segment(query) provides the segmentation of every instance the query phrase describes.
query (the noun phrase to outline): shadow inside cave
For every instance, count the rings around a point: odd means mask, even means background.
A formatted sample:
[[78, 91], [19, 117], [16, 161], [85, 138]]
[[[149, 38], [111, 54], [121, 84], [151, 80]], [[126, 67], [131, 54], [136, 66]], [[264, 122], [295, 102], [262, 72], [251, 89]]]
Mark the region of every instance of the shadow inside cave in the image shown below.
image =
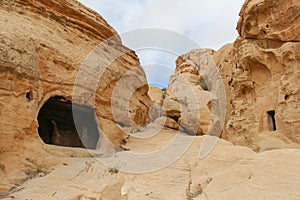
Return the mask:
[[38, 130], [39, 135], [44, 143], [56, 145], [60, 146], [73, 147], [78, 147], [90, 149], [96, 149], [97, 144], [99, 139], [99, 135], [98, 128], [95, 118], [95, 110], [89, 106], [74, 104], [70, 101], [61, 96], [56, 96], [50, 98], [41, 108], [38, 115], [38, 121], [39, 125]]

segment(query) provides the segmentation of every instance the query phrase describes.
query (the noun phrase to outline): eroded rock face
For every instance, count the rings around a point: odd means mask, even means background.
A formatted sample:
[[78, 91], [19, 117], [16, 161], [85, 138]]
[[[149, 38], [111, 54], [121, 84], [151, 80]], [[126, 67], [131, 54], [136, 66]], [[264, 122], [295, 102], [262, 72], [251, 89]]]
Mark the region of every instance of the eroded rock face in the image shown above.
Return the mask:
[[285, 135], [290, 140], [294, 142], [299, 143], [299, 94], [299, 71], [297, 66], [299, 65], [299, 44], [288, 42], [277, 48], [268, 48], [262, 47], [260, 40], [248, 40], [240, 37], [235, 42], [231, 51], [232, 57], [229, 64], [223, 65], [224, 79], [227, 85], [229, 103], [228, 112], [227, 135], [229, 140], [237, 142], [239, 144], [245, 144], [251, 146], [257, 134], [266, 131], [271, 131]]
[[178, 120], [179, 125], [184, 129], [184, 131], [192, 135], [200, 135], [207, 134], [209, 131], [210, 125], [212, 121], [211, 108], [211, 101], [212, 95], [211, 91], [212, 87], [210, 80], [208, 78], [210, 71], [209, 65], [211, 64], [212, 58], [214, 51], [210, 49], [201, 49], [197, 50], [193, 50], [186, 54], [179, 57], [176, 61], [176, 67], [175, 72], [170, 81], [164, 102], [164, 108], [168, 117]]
[[157, 118], [154, 123], [160, 125], [162, 127], [170, 128], [171, 129], [178, 130], [179, 128], [179, 126], [177, 122], [173, 119], [168, 117], [163, 116], [158, 118]]
[[148, 91], [150, 98], [152, 101], [152, 105], [149, 110], [149, 114], [151, 119], [151, 122], [153, 122], [158, 118], [164, 115], [164, 112], [162, 107], [165, 96], [165, 91], [163, 91], [159, 88], [154, 86], [150, 86]]
[[226, 133], [223, 135], [236, 144], [249, 146], [257, 150], [261, 149], [261, 139], [266, 133], [270, 138], [279, 138], [288, 146], [294, 143], [300, 143], [300, 123], [299, 112], [300, 84], [299, 80], [300, 76], [299, 64], [300, 64], [299, 26], [298, 19], [300, 15], [299, 5], [299, 1], [246, 1], [240, 13], [241, 17], [237, 28], [240, 35], [233, 44], [229, 44], [220, 49], [213, 58], [221, 72], [227, 92], [228, 105]]
[[[0, 162], [4, 169], [0, 171], [1, 178], [0, 191], [6, 191], [14, 185], [19, 183], [27, 178], [29, 174], [36, 172], [40, 168], [46, 169], [53, 162], [44, 160], [50, 159], [44, 150], [45, 146], [38, 132], [38, 127], [42, 126], [38, 118], [39, 112], [43, 105], [52, 97], [62, 97], [69, 102], [88, 107], [94, 111], [96, 123], [110, 126], [99, 130], [99, 136], [101, 141], [101, 134], [105, 134], [115, 146], [119, 146], [123, 139], [124, 133], [119, 130], [115, 122], [128, 126], [145, 126], [149, 121], [148, 112], [150, 105], [150, 100], [145, 75], [134, 52], [122, 45], [119, 36], [100, 15], [73, 0], [64, 0], [60, 1], [52, 0], [47, 1], [21, 0], [1, 0], [0, 17], [0, 122], [1, 129], [0, 144], [1, 158]], [[50, 119], [46, 124], [51, 133], [55, 132], [57, 136], [51, 138], [61, 145], [59, 134], [74, 131], [72, 123], [67, 127], [62, 125], [61, 121], [70, 119], [71, 114], [68, 109], [65, 117]], [[125, 117], [116, 119], [112, 110], [112, 102], [114, 102], [114, 107], [127, 114], [131, 120]], [[93, 149], [96, 145], [101, 149], [101, 143], [92, 140]], [[88, 132], [87, 126], [82, 126], [82, 132]], [[127, 83], [116, 86], [121, 79]], [[130, 94], [131, 96], [125, 98], [122, 94]], [[77, 141], [75, 146], [83, 146]], [[139, 83], [138, 88], [134, 83]], [[77, 90], [73, 89], [76, 84]], [[130, 107], [121, 106], [125, 104]]]
[[161, 105], [163, 104], [164, 96], [165, 94], [163, 93], [165, 92], [160, 89], [160, 88], [153, 86], [149, 86], [149, 92], [148, 92], [151, 99], [156, 105]]
[[[299, 80], [300, 76], [299, 66], [300, 62], [299, 24], [300, 8], [298, 1], [285, 1], [251, 0], [245, 2], [240, 14], [240, 18], [237, 29], [240, 35], [233, 44], [227, 44], [217, 51], [204, 49], [194, 50], [178, 58], [176, 64], [176, 72], [171, 78], [165, 101], [166, 111], [169, 117], [175, 117], [180, 118], [184, 110], [191, 114], [188, 118], [186, 127], [194, 126], [196, 113], [207, 117], [199, 121], [200, 129], [197, 134], [207, 133], [207, 126], [212, 123], [208, 116], [213, 116], [207, 106], [210, 91], [213, 87], [214, 80], [209, 77], [210, 61], [218, 68], [222, 77], [227, 96], [226, 121], [222, 137], [236, 144], [248, 146], [257, 151], [276, 148], [293, 147], [300, 143], [300, 118], [299, 114], [300, 84]], [[184, 98], [177, 98], [174, 92], [183, 91], [191, 85], [197, 95], [198, 103], [202, 104], [196, 108], [191, 106], [189, 110], [185, 107], [186, 103]], [[178, 124], [183, 125], [180, 119]], [[191, 94], [186, 92], [186, 96]]]
[[272, 45], [278, 45], [282, 42], [293, 42], [300, 41], [300, 34], [299, 36], [300, 26], [299, 22], [300, 18], [300, 2], [296, 0], [287, 1], [281, 0], [276, 1], [262, 0], [247, 0], [243, 6], [240, 12], [240, 18], [237, 29], [239, 33], [243, 38], [250, 39], [255, 39], [272, 40], [269, 42], [274, 44]]

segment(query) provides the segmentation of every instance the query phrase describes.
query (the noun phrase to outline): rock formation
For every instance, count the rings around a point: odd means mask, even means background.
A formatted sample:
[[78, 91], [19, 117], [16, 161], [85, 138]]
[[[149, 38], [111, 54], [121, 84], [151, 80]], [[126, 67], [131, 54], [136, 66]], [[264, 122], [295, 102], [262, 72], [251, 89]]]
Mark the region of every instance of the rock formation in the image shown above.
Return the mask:
[[[1, 129], [0, 144], [0, 198], [15, 199], [178, 199], [299, 199], [300, 166], [300, 140], [299, 95], [300, 65], [299, 28], [300, 5], [298, 1], [247, 0], [242, 8], [238, 25], [239, 36], [233, 44], [228, 44], [217, 51], [206, 49], [194, 50], [177, 58], [175, 74], [171, 78], [167, 91], [151, 88], [149, 95], [145, 75], [134, 52], [123, 46], [117, 34], [100, 15], [73, 0], [1, 0], [0, 13], [0, 125]], [[194, 135], [212, 134], [221, 130], [223, 120], [219, 113], [224, 104], [220, 99], [223, 94], [218, 92], [221, 77], [224, 83], [227, 99], [226, 119], [222, 136], [226, 141], [220, 138], [208, 156], [200, 160], [198, 151], [215, 136], [188, 136], [181, 131]], [[150, 172], [141, 174], [124, 172], [122, 167], [129, 167]], [[125, 142], [127, 151], [116, 152], [115, 148], [124, 147]], [[163, 166], [159, 165], [171, 158], [176, 158]], [[216, 66], [222, 76], [212, 69], [211, 65]], [[156, 160], [145, 165], [146, 158]], [[141, 159], [134, 158], [139, 155], [146, 156]], [[289, 148], [270, 151], [264, 150]], [[151, 165], [160, 167], [152, 169]], [[235, 146], [231, 143], [244, 146]], [[252, 150], [264, 152], [257, 153]]]
[[[35, 173], [40, 166], [45, 167], [51, 165], [51, 160], [45, 165], [46, 160], [50, 156], [44, 151], [47, 146], [43, 143], [54, 143], [63, 146], [82, 146], [77, 140], [72, 144], [58, 134], [78, 134], [82, 137], [84, 146], [93, 149], [98, 145], [99, 149], [103, 148], [102, 141], [106, 136], [115, 146], [119, 147], [125, 134], [116, 123], [126, 126], [144, 126], [150, 121], [148, 111], [151, 103], [148, 94], [148, 87], [145, 76], [135, 53], [122, 45], [121, 41], [115, 30], [98, 14], [74, 0], [2, 0], [0, 8], [0, 102], [0, 124], [1, 128], [0, 145], [1, 163], [0, 177], [0, 192], [6, 191], [28, 178], [29, 174]], [[85, 118], [74, 124], [73, 115], [79, 112], [87, 114]], [[125, 115], [122, 119], [116, 119], [112, 107]], [[131, 95], [127, 99], [119, 95], [118, 90]], [[117, 85], [121, 79], [127, 83]], [[128, 108], [120, 106], [125, 104], [130, 106]], [[100, 128], [94, 126], [99, 123]], [[74, 106], [72, 114], [72, 102]], [[89, 134], [81, 134], [87, 131]], [[57, 133], [52, 137], [53, 132]]]
[[179, 129], [179, 125], [174, 119], [164, 116], [158, 118], [153, 122], [167, 128], [178, 130]]
[[151, 99], [156, 105], [161, 105], [163, 104], [164, 96], [165, 95], [163, 90], [158, 88], [158, 87], [153, 86], [149, 86], [149, 90], [148, 92]]
[[[198, 158], [199, 152], [199, 148], [204, 141], [205, 137], [195, 137], [195, 141], [185, 154], [181, 158], [171, 165], [159, 170], [150, 173], [138, 174], [125, 173], [118, 170], [118, 165], [109, 169], [95, 158], [71, 158], [61, 157], [61, 164], [57, 166], [46, 174], [41, 174], [23, 184], [21, 189], [9, 195], [19, 199], [93, 199], [98, 200], [105, 199], [109, 200], [114, 199], [129, 199], [134, 200], [147, 199], [160, 199], [164, 200], [173, 199], [179, 200], [190, 199], [228, 200], [237, 199], [259, 199], [261, 198], [279, 200], [284, 199], [297, 199], [300, 195], [299, 187], [300, 173], [300, 150], [289, 149], [269, 151], [262, 153], [256, 153], [245, 147], [234, 146], [230, 143], [224, 140], [219, 140], [213, 151], [205, 159], [201, 160]], [[133, 152], [144, 152], [157, 151], [161, 148], [160, 144], [164, 141], [171, 141], [177, 131], [166, 130], [155, 137], [145, 140], [132, 140], [127, 144]], [[173, 151], [171, 154], [164, 155], [165, 158], [172, 156]], [[190, 136], [180, 135], [183, 139]], [[118, 154], [119, 158], [123, 155]]]
[[237, 144], [247, 145], [255, 149], [259, 149], [258, 141], [260, 136], [272, 131], [272, 135], [279, 138], [287, 143], [295, 143], [300, 144], [300, 119], [299, 113], [300, 83], [299, 79], [300, 75], [299, 67], [300, 61], [300, 38], [299, 34], [300, 28], [299, 24], [300, 10], [299, 11], [300, 2], [296, 1], [274, 1], [260, 0], [258, 1], [246, 1], [240, 13], [240, 19], [237, 28], [240, 35], [232, 45], [226, 45], [214, 55], [214, 60], [219, 67], [224, 79], [224, 83], [227, 87], [228, 109], [228, 120], [226, 128], [226, 135], [229, 140]]
[[[165, 127], [177, 130], [179, 129], [178, 119], [177, 121], [172, 118], [174, 116], [167, 115], [165, 109], [166, 109], [165, 102], [166, 90], [164, 89], [160, 89], [154, 86], [150, 86], [149, 89], [149, 95], [153, 103], [151, 108], [150, 109], [149, 113], [150, 117], [155, 124], [160, 125], [156, 127], [159, 128]], [[171, 104], [170, 104], [169, 107], [173, 105]], [[172, 104], [175, 105], [177, 104]]]
[[164, 91], [154, 86], [150, 86], [149, 89], [149, 93], [148, 91], [151, 100], [152, 100], [153, 103], [151, 108], [150, 109], [149, 114], [152, 122], [156, 120], [158, 118], [164, 115], [162, 105], [163, 105], [164, 97], [165, 96]]
[[210, 107], [211, 101], [210, 83], [206, 80], [207, 74], [207, 69], [205, 68], [211, 61], [210, 57], [214, 52], [213, 50], [203, 49], [198, 50], [194, 50], [187, 54], [180, 56], [176, 61], [176, 67], [174, 75], [171, 78], [163, 105], [168, 117], [175, 119], [185, 131], [193, 135], [202, 135], [208, 133], [210, 124], [212, 120]]
[[[240, 13], [240, 18], [237, 28], [239, 36], [233, 44], [227, 44], [217, 51], [205, 49], [193, 50], [177, 59], [175, 73], [171, 78], [166, 98], [164, 103], [168, 116], [179, 118], [185, 111], [190, 122], [196, 117], [193, 112], [200, 108], [206, 118], [202, 119], [200, 114], [198, 134], [207, 134], [207, 127], [211, 122], [209, 118], [211, 114], [208, 109], [211, 96], [209, 92], [211, 85], [214, 81], [206, 77], [208, 66], [213, 65], [219, 69], [224, 83], [227, 99], [227, 108], [226, 121], [222, 137], [236, 144], [249, 146], [256, 151], [276, 148], [299, 146], [300, 121], [299, 114], [300, 84], [299, 79], [300, 75], [299, 66], [300, 62], [299, 51], [299, 20], [300, 15], [299, 2], [291, 1], [278, 1], [257, 0], [253, 1], [246, 1]], [[185, 108], [186, 103], [176, 97], [172, 91], [182, 91], [192, 85], [194, 95], [199, 95], [197, 102], [202, 103], [196, 110]], [[274, 144], [269, 143], [266, 147], [266, 136], [272, 140], [278, 141]], [[184, 80], [189, 86], [183, 85]], [[275, 144], [279, 142], [283, 145]], [[281, 13], [289, 13], [287, 15]]]

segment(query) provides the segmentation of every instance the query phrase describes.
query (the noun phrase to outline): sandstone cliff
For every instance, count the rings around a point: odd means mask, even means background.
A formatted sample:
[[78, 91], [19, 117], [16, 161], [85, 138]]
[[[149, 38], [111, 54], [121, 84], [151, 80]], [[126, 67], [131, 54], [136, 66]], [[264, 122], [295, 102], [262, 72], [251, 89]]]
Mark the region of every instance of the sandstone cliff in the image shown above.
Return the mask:
[[[170, 81], [165, 103], [168, 116], [180, 118], [184, 110], [190, 120], [197, 118], [193, 112], [197, 110], [186, 107], [186, 103], [174, 96], [174, 91], [184, 91], [184, 88], [193, 86], [193, 94], [187, 95], [198, 95], [195, 105], [200, 111], [197, 134], [213, 134], [208, 132], [209, 124], [213, 123], [213, 116], [209, 110], [211, 95], [211, 84], [215, 81], [207, 75], [207, 69], [214, 67], [218, 68], [222, 77], [226, 93], [227, 103], [226, 120], [222, 135], [222, 137], [236, 144], [248, 146], [255, 150], [260, 151], [276, 148], [293, 147], [299, 147], [300, 122], [299, 113], [300, 85], [299, 79], [300, 75], [299, 66], [300, 62], [299, 51], [299, 19], [300, 13], [298, 1], [278, 1], [256, 0], [254, 1], [246, 1], [240, 13], [240, 18], [237, 28], [239, 36], [233, 44], [228, 44], [217, 51], [206, 49], [193, 50], [177, 59], [175, 72]], [[184, 87], [184, 80], [189, 85]]]
[[228, 45], [222, 48], [214, 57], [224, 79], [228, 92], [229, 105], [228, 120], [226, 128], [226, 134], [229, 140], [235, 143], [250, 146], [254, 149], [260, 148], [258, 142], [259, 138], [269, 134], [271, 137], [275, 136], [288, 143], [295, 143], [300, 144], [300, 121], [299, 110], [300, 88], [300, 73], [299, 69], [300, 59], [300, 38], [299, 33], [300, 1], [269, 1], [261, 0], [259, 1], [246, 1], [240, 13], [240, 19], [237, 28], [240, 35], [232, 45]]
[[[51, 165], [50, 155], [44, 149], [48, 147], [44, 143], [68, 146], [86, 147], [92, 149], [105, 147], [101, 142], [107, 138], [118, 147], [126, 135], [116, 123], [125, 126], [144, 126], [149, 122], [148, 111], [151, 103], [148, 94], [148, 87], [143, 70], [141, 68], [136, 54], [122, 45], [121, 41], [115, 30], [98, 14], [73, 0], [1, 0], [0, 13], [0, 123], [1, 130], [0, 143], [0, 173], [1, 177], [0, 192], [5, 191], [38, 172], [38, 168], [46, 168]], [[75, 104], [73, 112], [82, 116], [75, 128], [73, 120], [71, 103]], [[125, 117], [116, 119], [113, 112], [111, 104]], [[118, 91], [131, 95], [125, 99]], [[84, 142], [74, 135], [77, 130]], [[127, 84], [116, 85], [121, 80]], [[134, 83], [139, 83], [138, 88], [134, 88]], [[129, 108], [118, 106], [129, 104]], [[94, 124], [100, 124], [100, 128]], [[70, 142], [68, 138], [74, 138]]]
[[[165, 93], [153, 88], [150, 92], [159, 113], [150, 113], [154, 122], [142, 129], [149, 122], [148, 111], [151, 104], [148, 94], [148, 86], [135, 53], [123, 46], [115, 31], [95, 12], [72, 0], [0, 0], [0, 74], [1, 78], [0, 87], [0, 198], [13, 199], [97, 199], [101, 200], [120, 199], [261, 199], [298, 199], [300, 195], [299, 189], [300, 175], [300, 153], [298, 149], [282, 149], [257, 153], [252, 150], [262, 151], [276, 148], [299, 147], [299, 33], [299, 1], [287, 1], [247, 0], [241, 10], [238, 28], [240, 35], [233, 44], [229, 44], [217, 51], [207, 49], [193, 50], [177, 59], [176, 71]], [[214, 107], [223, 106], [218, 99], [218, 85], [213, 83], [221, 78], [212, 76], [217, 72], [208, 70], [212, 64], [220, 70], [227, 95], [226, 119], [222, 137], [228, 140], [219, 139], [213, 151], [205, 158], [199, 159], [199, 150], [212, 136], [188, 136], [182, 132], [200, 135], [220, 130], [222, 123]], [[127, 140], [128, 151], [116, 152], [105, 139], [105, 134], [117, 147], [123, 143], [127, 128], [134, 133]], [[149, 169], [148, 173], [126, 173], [128, 165], [138, 170]], [[70, 123], [73, 119], [72, 111], [81, 116], [78, 124]], [[106, 151], [88, 150], [61, 146], [99, 148]], [[160, 165], [170, 158], [175, 158], [171, 163]], [[144, 159], [133, 159], [137, 155], [145, 155]], [[76, 127], [81, 137], [75, 137]], [[231, 142], [249, 147], [234, 146]], [[96, 81], [93, 76], [101, 76]], [[210, 130], [210, 123], [215, 128]]]

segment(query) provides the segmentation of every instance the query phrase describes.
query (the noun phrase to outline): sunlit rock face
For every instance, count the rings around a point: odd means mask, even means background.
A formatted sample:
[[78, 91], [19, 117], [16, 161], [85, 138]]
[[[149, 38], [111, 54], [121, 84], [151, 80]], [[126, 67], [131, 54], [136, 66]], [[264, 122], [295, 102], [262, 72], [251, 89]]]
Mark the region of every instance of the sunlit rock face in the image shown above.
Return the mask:
[[[217, 51], [213, 58], [220, 70], [226, 87], [228, 104], [226, 132], [224, 136], [234, 143], [249, 146], [257, 150], [264, 150], [298, 144], [300, 143], [300, 118], [299, 114], [300, 84], [300, 70], [299, 66], [300, 62], [300, 38], [299, 34], [300, 28], [298, 21], [300, 14], [300, 2], [296, 1], [261, 1], [246, 1], [240, 13], [240, 19], [237, 28], [240, 35], [233, 44], [229, 44]], [[271, 142], [272, 139], [278, 142], [279, 138], [282, 142], [282, 146]]]
[[[106, 138], [118, 148], [126, 134], [122, 131], [117, 123], [123, 126], [144, 126], [150, 121], [148, 111], [151, 103], [148, 94], [148, 87], [144, 72], [135, 53], [124, 46], [116, 32], [100, 15], [76, 1], [72, 0], [65, 0], [61, 1], [51, 0], [44, 1], [40, 0], [1, 0], [0, 15], [0, 123], [1, 128], [0, 145], [1, 158], [0, 162], [3, 170], [0, 170], [0, 191], [5, 191], [29, 177], [29, 174], [35, 173], [40, 168], [47, 168], [52, 163], [45, 151], [45, 144], [53, 144], [61, 146], [78, 147], [93, 149], [102, 147], [102, 138]], [[80, 113], [79, 125], [75, 128], [72, 111], [72, 103], [77, 106], [75, 114]], [[126, 117], [116, 119], [112, 107], [113, 107]], [[127, 84], [116, 85], [123, 77]], [[128, 98], [123, 98], [122, 94], [131, 94]], [[136, 89], [135, 83], [140, 83]]]
[[[179, 57], [176, 62], [176, 70], [171, 78], [164, 102], [165, 109], [168, 116], [174, 119], [178, 119], [178, 123], [187, 130], [196, 125], [199, 129], [192, 131], [196, 134], [207, 134], [209, 128], [212, 121], [211, 105], [213, 77], [208, 77], [209, 66], [214, 65], [219, 71], [222, 77], [226, 93], [226, 120], [221, 137], [239, 145], [246, 145], [257, 151], [261, 151], [275, 148], [292, 147], [299, 147], [300, 139], [300, 118], [299, 114], [300, 84], [300, 70], [299, 66], [300, 62], [299, 29], [300, 5], [299, 1], [281, 1], [254, 0], [246, 1], [241, 10], [240, 17], [237, 27], [239, 34], [234, 43], [225, 45], [217, 51], [206, 49], [195, 49]], [[187, 103], [184, 96], [195, 96], [195, 103]], [[183, 123], [180, 119], [184, 110], [187, 115], [187, 123]], [[187, 92], [187, 88], [193, 88], [193, 92]], [[183, 99], [179, 97], [182, 92]]]
[[212, 121], [211, 112], [211, 99], [212, 97], [210, 81], [208, 79], [208, 74], [214, 51], [210, 49], [200, 49], [196, 50], [193, 50], [177, 58], [176, 63], [176, 68], [174, 73], [171, 77], [166, 94], [163, 105], [167, 116], [177, 121], [184, 132], [193, 135], [201, 135], [208, 134], [209, 128]]
[[257, 39], [270, 40], [275, 43], [275, 44], [269, 46], [273, 46], [277, 43], [274, 42], [295, 42], [300, 41], [300, 34], [299, 36], [300, 24], [298, 23], [300, 16], [300, 2], [295, 0], [286, 1], [282, 0], [275, 1], [261, 0], [247, 0], [244, 4], [240, 12], [240, 19], [238, 23], [237, 29], [241, 37], [248, 39]]
[[[220, 139], [211, 153], [204, 159], [199, 159], [199, 150], [207, 136], [195, 137], [194, 142], [182, 156], [172, 164], [154, 172], [138, 174], [134, 173], [126, 173], [116, 170], [119, 168], [108, 168], [95, 158], [76, 158], [78, 159], [63, 158], [63, 163], [54, 168], [51, 173], [43, 177], [30, 180], [22, 185], [22, 190], [18, 190], [12, 194], [17, 199], [46, 199], [51, 196], [58, 199], [126, 199], [138, 200], [143, 199], [147, 200], [156, 199], [200, 199], [219, 200], [221, 196], [224, 200], [241, 199], [258, 199], [262, 197], [279, 200], [284, 199], [297, 199], [300, 194], [298, 185], [300, 178], [300, 150], [294, 149], [282, 149], [260, 153], [256, 153], [247, 147], [235, 146], [230, 142]], [[146, 140], [129, 141], [128, 145], [133, 151], [140, 152], [148, 152], [151, 150], [159, 151], [168, 141], [172, 141], [177, 131], [168, 130], [164, 130], [161, 134]], [[164, 155], [164, 159], [171, 157], [176, 151], [171, 151]], [[180, 136], [183, 140], [190, 136], [181, 134]], [[124, 160], [126, 166], [130, 161], [130, 157]], [[122, 158], [123, 154], [119, 152], [118, 157]], [[160, 187], [156, 186], [161, 183]], [[62, 188], [61, 183], [64, 183]]]
[[[175, 72], [166, 91], [150, 92], [153, 102], [149, 98], [145, 75], [134, 52], [122, 45], [119, 37], [100, 15], [72, 0], [2, 0], [0, 11], [0, 123], [1, 130], [0, 143], [0, 198], [26, 199], [202, 199], [245, 199], [249, 198], [284, 199], [299, 199], [300, 165], [300, 153], [298, 149], [282, 149], [257, 153], [247, 147], [235, 146], [231, 143], [247, 146], [257, 151], [263, 151], [278, 148], [299, 148], [300, 136], [299, 99], [299, 59], [299, 1], [247, 0], [241, 10], [238, 30], [240, 34], [234, 43], [226, 45], [217, 51], [206, 49], [192, 50], [177, 59]], [[214, 76], [210, 76], [211, 62], [221, 73], [227, 96], [226, 119], [221, 137], [230, 141], [218, 139], [214, 147], [204, 159], [199, 158], [200, 148], [214, 137], [207, 136], [191, 137], [209, 133], [211, 124], [219, 124], [214, 108]], [[130, 166], [154, 171], [150, 173], [128, 173], [119, 169]], [[149, 166], [132, 156], [132, 152], [150, 155]], [[137, 136], [152, 136], [147, 138], [139, 137], [126, 137], [124, 130], [130, 130]], [[162, 162], [175, 156], [176, 160], [168, 165], [160, 166]], [[158, 113], [147, 113], [156, 103]], [[109, 166], [99, 162], [100, 158], [111, 161]], [[125, 142], [130, 152], [120, 150]], [[181, 146], [185, 141], [193, 141], [189, 146]], [[73, 119], [80, 112], [78, 125]], [[142, 129], [151, 119], [154, 123]], [[165, 151], [169, 145], [172, 151]], [[152, 169], [151, 165], [161, 167]], [[160, 156], [151, 156], [153, 152]]]

